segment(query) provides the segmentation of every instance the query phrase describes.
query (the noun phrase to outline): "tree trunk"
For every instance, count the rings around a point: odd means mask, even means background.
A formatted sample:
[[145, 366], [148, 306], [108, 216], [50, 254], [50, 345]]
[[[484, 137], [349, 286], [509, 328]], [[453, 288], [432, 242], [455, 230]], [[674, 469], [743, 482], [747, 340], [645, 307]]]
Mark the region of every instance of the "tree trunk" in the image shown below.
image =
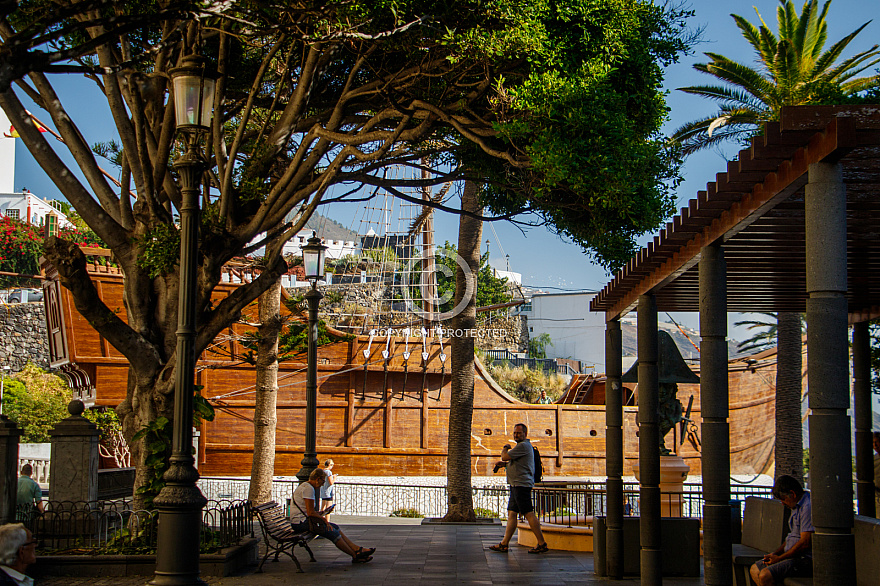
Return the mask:
[[276, 409], [278, 390], [278, 356], [279, 336], [282, 324], [280, 309], [281, 284], [279, 280], [260, 296], [259, 305], [259, 318], [256, 369], [256, 390], [254, 420], [254, 447], [251, 477], [248, 499], [253, 506], [270, 501], [274, 471], [277, 420]]
[[776, 476], [785, 474], [795, 477], [803, 484], [803, 459], [801, 403], [802, 387], [802, 340], [801, 317], [798, 313], [781, 313], [777, 313], [777, 365], [776, 388], [776, 430], [775, 463]]
[[[456, 336], [451, 339], [451, 398], [449, 418], [447, 477], [448, 509], [444, 521], [475, 521], [471, 481], [471, 451], [474, 390], [474, 337]], [[461, 313], [452, 317], [452, 327], [456, 332], [472, 330], [476, 325], [476, 290], [480, 259], [479, 249], [482, 231], [482, 221], [463, 215], [460, 219], [458, 253], [469, 268], [466, 275], [459, 264], [456, 270], [455, 307], [468, 294], [469, 298]], [[480, 214], [476, 183], [466, 181], [462, 197], [462, 210]]]

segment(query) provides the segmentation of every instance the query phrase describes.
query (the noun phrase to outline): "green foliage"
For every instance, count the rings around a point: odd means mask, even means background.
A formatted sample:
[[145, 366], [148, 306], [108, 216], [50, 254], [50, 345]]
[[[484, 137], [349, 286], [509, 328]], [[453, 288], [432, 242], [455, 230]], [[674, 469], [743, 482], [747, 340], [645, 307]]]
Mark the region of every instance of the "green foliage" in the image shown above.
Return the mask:
[[171, 273], [178, 264], [180, 252], [180, 232], [168, 224], [158, 224], [142, 238], [137, 240], [142, 250], [141, 254], [138, 258], [138, 266], [147, 271], [148, 275], [152, 278]]
[[[437, 285], [437, 296], [440, 301], [440, 312], [450, 312], [455, 306], [456, 270], [459, 269], [457, 247], [447, 241], [443, 246], [438, 248], [435, 254], [435, 277]], [[504, 303], [512, 299], [506, 279], [495, 277], [489, 262], [489, 252], [481, 255], [479, 271], [477, 277], [476, 306], [481, 307]], [[419, 288], [422, 266], [419, 262], [415, 267], [409, 269], [411, 281], [410, 285], [412, 290], [411, 299], [422, 299], [422, 294]]]
[[398, 261], [398, 256], [394, 249], [389, 247], [379, 247], [377, 248], [367, 249], [362, 251], [362, 256], [369, 259], [374, 262], [381, 263], [389, 263], [396, 264]]
[[329, 289], [324, 295], [324, 302], [328, 304], [333, 304], [341, 302], [344, 300], [344, 295], [342, 291], [335, 289]]
[[529, 356], [533, 358], [546, 359], [546, 346], [553, 346], [550, 335], [546, 333], [543, 333], [538, 336], [529, 339], [529, 348], [528, 350]]
[[484, 508], [479, 507], [475, 507], [474, 510], [476, 517], [481, 518], [501, 518], [501, 516], [496, 512], [492, 510]]
[[[153, 508], [153, 501], [165, 485], [163, 476], [169, 465], [168, 459], [171, 455], [173, 424], [167, 417], [160, 416], [155, 420], [149, 422], [138, 431], [133, 437], [133, 442], [141, 441], [141, 448], [144, 452], [144, 465], [148, 472], [144, 483], [135, 490], [135, 495], [142, 495], [145, 507], [149, 509]], [[214, 409], [201, 394], [201, 385], [197, 385], [193, 396], [193, 414], [192, 425], [197, 427], [204, 421], [213, 421], [215, 414]]]
[[519, 400], [528, 403], [536, 403], [540, 397], [541, 390], [546, 391], [549, 398], [553, 401], [557, 400], [566, 387], [565, 379], [554, 373], [548, 375], [542, 370], [533, 370], [526, 366], [513, 368], [506, 366], [496, 366], [491, 368], [491, 373], [494, 380], [508, 393]]
[[397, 508], [388, 516], [392, 517], [409, 518], [424, 518], [424, 515], [420, 513], [417, 509], [413, 508]]
[[[762, 315], [766, 318], [760, 319], [743, 320], [734, 323], [735, 326], [746, 326], [746, 329], [754, 332], [750, 338], [739, 343], [736, 349], [740, 352], [748, 352], [761, 351], [776, 347], [777, 343], [777, 314], [773, 312], [758, 312], [757, 315]], [[806, 324], [805, 315], [801, 314], [800, 318], [802, 334], [806, 332]]]
[[66, 407], [74, 396], [68, 386], [59, 376], [48, 373], [29, 362], [14, 378], [6, 378], [4, 382], [3, 397], [3, 412], [22, 429], [21, 443], [42, 443], [50, 441], [49, 431], [62, 420], [70, 415]]
[[96, 425], [100, 433], [99, 441], [104, 442], [108, 440], [122, 430], [121, 422], [113, 409], [105, 409], [101, 410], [93, 409], [87, 409], [82, 415]]
[[481, 196], [492, 212], [508, 213], [528, 205], [564, 236], [583, 246], [598, 262], [610, 269], [620, 266], [636, 251], [635, 236], [656, 226], [674, 210], [672, 191], [678, 179], [676, 154], [667, 151], [659, 130], [667, 114], [662, 92], [662, 64], [673, 62], [688, 43], [682, 36], [684, 12], [634, 0], [585, 0], [563, 3], [519, 3], [518, 26], [498, 31], [467, 32], [472, 49], [490, 52], [521, 51], [530, 64], [526, 75], [497, 80], [494, 101], [500, 120], [494, 124], [501, 138], [524, 150], [532, 164], [527, 172], [514, 175], [493, 165], [483, 156], [471, 150], [461, 158], [491, 180]]
[[153, 508], [153, 501], [165, 485], [163, 476], [169, 465], [168, 459], [170, 455], [172, 442], [172, 426], [170, 420], [165, 417], [160, 417], [148, 423], [132, 437], [134, 442], [141, 442], [141, 449], [144, 453], [144, 464], [147, 469], [147, 477], [144, 484], [136, 489], [135, 494], [143, 496], [144, 504], [147, 509]]
[[711, 75], [722, 84], [685, 87], [679, 90], [712, 100], [720, 105], [719, 111], [709, 116], [687, 123], [675, 131], [673, 138], [687, 154], [730, 140], [745, 142], [760, 130], [763, 122], [780, 119], [782, 106], [859, 103], [859, 94], [869, 92], [876, 97], [880, 81], [878, 75], [858, 76], [880, 63], [880, 49], [875, 45], [850, 57], [839, 60], [849, 44], [864, 28], [866, 23], [825, 50], [828, 26], [826, 20], [830, 0], [819, 7], [818, 0], [806, 0], [799, 15], [792, 0], [781, 0], [777, 10], [777, 34], [771, 31], [759, 13], [760, 26], [756, 27], [740, 15], [731, 15], [743, 36], [753, 48], [759, 67], [753, 68], [718, 54], [705, 53], [712, 62], [693, 66], [698, 71]]
[[[34, 275], [39, 274], [39, 258], [42, 252], [42, 235], [38, 227], [3, 215], [0, 219], [0, 270], [10, 272]], [[16, 285], [32, 286], [32, 280], [0, 275], [0, 287], [8, 287]]]

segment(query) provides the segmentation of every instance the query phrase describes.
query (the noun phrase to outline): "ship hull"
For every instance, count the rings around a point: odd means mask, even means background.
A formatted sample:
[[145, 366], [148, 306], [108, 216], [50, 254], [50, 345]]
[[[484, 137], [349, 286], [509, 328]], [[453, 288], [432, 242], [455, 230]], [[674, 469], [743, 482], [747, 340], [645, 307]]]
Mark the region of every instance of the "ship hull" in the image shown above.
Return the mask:
[[[332, 458], [345, 476], [425, 476], [446, 474], [450, 387], [449, 339], [432, 338], [423, 349], [420, 339], [409, 338], [410, 361], [404, 365], [403, 355], [407, 341], [393, 337], [386, 347], [392, 356], [385, 364], [386, 339], [361, 336], [353, 340], [324, 345], [318, 351], [317, 450], [319, 459]], [[526, 423], [533, 442], [541, 451], [546, 476], [588, 477], [605, 475], [605, 405], [560, 404], [536, 405], [519, 402], [499, 387], [479, 362], [476, 367], [472, 437], [472, 475], [489, 476], [504, 444], [512, 442], [514, 424]], [[253, 453], [254, 367], [240, 363], [244, 349], [235, 340], [249, 329], [237, 323], [200, 357], [196, 381], [216, 409], [216, 419], [200, 426], [197, 457], [201, 475], [250, 476]], [[46, 302], [54, 364], [87, 379], [94, 404], [115, 407], [124, 399], [128, 373], [128, 362], [76, 312], [69, 293], [56, 283], [50, 284]], [[773, 463], [775, 368], [768, 367], [730, 368], [730, 397], [731, 472], [743, 474], [765, 473]], [[275, 475], [293, 475], [300, 469], [305, 440], [305, 355], [302, 359], [284, 362], [279, 367]], [[637, 406], [624, 407], [624, 474], [629, 476], [638, 457]], [[121, 275], [93, 274], [104, 302], [110, 307], [123, 308]], [[688, 441], [676, 447], [694, 474], [701, 474], [700, 452]], [[695, 397], [692, 419], [700, 425], [699, 385], [680, 385], [679, 398], [686, 404], [690, 394]], [[227, 294], [234, 285], [221, 285], [217, 295]], [[422, 362], [421, 351], [428, 352], [428, 362]], [[667, 447], [677, 442], [669, 433]]]

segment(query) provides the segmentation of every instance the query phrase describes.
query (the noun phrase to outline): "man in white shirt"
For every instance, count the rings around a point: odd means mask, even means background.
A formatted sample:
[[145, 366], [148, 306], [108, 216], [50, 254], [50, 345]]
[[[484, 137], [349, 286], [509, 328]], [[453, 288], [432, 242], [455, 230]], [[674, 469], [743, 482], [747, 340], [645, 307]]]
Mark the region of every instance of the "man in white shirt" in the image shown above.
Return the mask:
[[24, 572], [28, 566], [36, 562], [36, 543], [30, 531], [20, 523], [0, 526], [0, 586], [33, 586], [33, 579], [25, 575]]
[[[294, 531], [310, 531], [333, 542], [336, 547], [352, 557], [352, 563], [365, 563], [371, 561], [376, 548], [363, 548], [351, 541], [339, 528], [336, 524], [327, 522], [323, 515], [329, 510], [319, 511], [314, 507], [319, 500], [320, 490], [325, 481], [325, 470], [317, 467], [310, 475], [308, 481], [301, 484], [295, 489], [290, 510], [290, 518]], [[311, 518], [314, 526], [310, 528], [309, 519]]]

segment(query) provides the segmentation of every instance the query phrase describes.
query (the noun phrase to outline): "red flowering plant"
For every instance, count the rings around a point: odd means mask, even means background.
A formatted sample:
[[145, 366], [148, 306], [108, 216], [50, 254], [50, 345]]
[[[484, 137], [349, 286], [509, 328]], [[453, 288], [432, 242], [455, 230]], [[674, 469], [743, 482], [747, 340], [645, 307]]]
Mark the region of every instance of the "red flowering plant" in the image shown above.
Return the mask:
[[[42, 253], [43, 240], [40, 228], [3, 215], [0, 219], [0, 271], [22, 274], [33, 275], [39, 274], [39, 258]], [[26, 278], [7, 275], [0, 275], [0, 287], [25, 286], [34, 286], [34, 280]]]
[[106, 248], [106, 244], [99, 238], [97, 234], [87, 227], [65, 227], [58, 230], [58, 237], [72, 242], [84, 249], [84, 253], [88, 256], [90, 261], [105, 265], [116, 266], [114, 262], [107, 256], [95, 255], [89, 255], [88, 248]]

